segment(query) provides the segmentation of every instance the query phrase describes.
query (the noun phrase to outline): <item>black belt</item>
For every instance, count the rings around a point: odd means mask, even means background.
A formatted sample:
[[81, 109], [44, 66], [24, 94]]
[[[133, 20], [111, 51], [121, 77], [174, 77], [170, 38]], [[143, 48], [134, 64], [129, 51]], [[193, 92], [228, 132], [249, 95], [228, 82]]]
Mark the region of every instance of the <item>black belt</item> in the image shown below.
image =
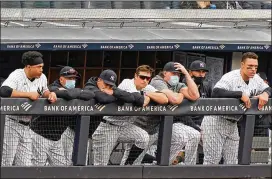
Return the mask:
[[226, 119], [226, 120], [231, 122], [232, 123], [237, 123], [239, 121], [232, 119]]
[[103, 119], [100, 121], [106, 124], [113, 125], [111, 126], [116, 126], [116, 125], [104, 119]]
[[28, 126], [30, 123], [31, 122], [19, 121], [17, 122], [23, 125]]

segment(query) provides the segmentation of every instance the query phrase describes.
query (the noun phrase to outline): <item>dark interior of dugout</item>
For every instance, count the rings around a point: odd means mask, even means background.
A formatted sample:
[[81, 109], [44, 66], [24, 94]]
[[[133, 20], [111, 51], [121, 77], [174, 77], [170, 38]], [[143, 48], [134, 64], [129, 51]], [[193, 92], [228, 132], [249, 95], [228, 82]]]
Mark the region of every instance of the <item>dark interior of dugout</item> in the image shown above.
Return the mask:
[[[224, 73], [231, 69], [231, 65], [232, 53], [230, 52], [184, 52], [162, 51], [41, 51], [44, 57], [44, 72], [50, 83], [56, 79], [62, 66], [68, 65], [73, 67], [78, 70], [82, 77], [78, 84], [81, 88], [90, 77], [99, 75], [102, 70], [110, 68], [115, 71], [118, 77], [118, 84], [125, 78], [129, 78], [133, 77], [135, 70], [139, 65], [146, 64], [154, 68], [156, 73], [162, 70], [165, 63], [172, 60], [180, 62], [187, 67], [193, 60], [201, 60], [207, 63], [217, 60], [219, 67], [222, 71]], [[12, 72], [14, 69], [23, 67], [21, 63], [21, 56], [26, 51], [2, 51], [0, 61], [1, 66], [0, 77], [7, 78], [8, 74]]]
[[[77, 85], [81, 88], [91, 76], [97, 76], [105, 69], [111, 69], [115, 71], [118, 77], [118, 84], [125, 78], [132, 78], [136, 68], [140, 65], [145, 64], [149, 65], [155, 69], [155, 74], [162, 70], [165, 63], [172, 60], [179, 62], [187, 68], [193, 60], [200, 60], [206, 62], [208, 67], [210, 68], [210, 72], [207, 75], [207, 80], [215, 83], [225, 73], [231, 70], [233, 54], [232, 52], [210, 52], [208, 51], [204, 52], [168, 51], [95, 51], [40, 51], [44, 57], [44, 73], [48, 78], [49, 84], [59, 77], [58, 76], [61, 66], [69, 65], [75, 68], [81, 74], [81, 78]], [[25, 51], [2, 51], [0, 61], [0, 77], [5, 78], [14, 70], [18, 68], [22, 68], [21, 57]], [[270, 77], [270, 81], [272, 84], [272, 55], [268, 52], [258, 52], [259, 58], [259, 71], [266, 72], [268, 77]]]

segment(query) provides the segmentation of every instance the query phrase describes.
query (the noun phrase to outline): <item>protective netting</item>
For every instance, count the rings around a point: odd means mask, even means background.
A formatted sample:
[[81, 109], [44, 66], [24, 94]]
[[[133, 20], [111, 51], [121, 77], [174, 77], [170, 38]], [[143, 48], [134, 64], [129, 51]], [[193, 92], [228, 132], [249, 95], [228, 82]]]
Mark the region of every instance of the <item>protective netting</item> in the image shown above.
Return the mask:
[[[195, 1], [128, 1], [124, 2], [118, 1], [72, 1], [70, 2], [62, 1], [1, 1], [1, 27], [56, 27], [79, 28], [110, 28], [114, 27], [119, 28], [170, 28], [216, 28], [239, 27], [240, 25], [243, 27], [267, 27], [271, 26], [271, 10], [267, 7], [271, 7], [271, 2], [252, 2], [254, 6], [245, 5], [246, 2], [238, 1], [212, 1], [207, 4]], [[259, 6], [255, 5], [259, 3]]]
[[10, 1], [1, 1], [2, 8], [49, 8], [72, 9], [87, 9], [85, 8], [94, 9], [202, 9], [206, 8], [215, 9], [267, 9], [271, 8], [271, 2], [267, 1], [207, 1]]
[[[80, 120], [80, 116], [46, 116], [32, 117], [31, 122], [25, 122], [26, 116], [22, 116], [16, 119], [12, 116], [6, 116], [6, 121], [4, 135], [4, 144], [3, 151], [2, 166], [63, 166], [72, 165], [72, 161], [74, 141], [75, 137], [76, 123]], [[159, 117], [136, 117], [134, 123], [121, 127], [113, 124], [108, 120], [104, 120], [100, 117], [93, 116], [90, 121], [89, 140], [86, 161], [86, 165], [152, 165], [156, 164], [158, 135], [160, 120], [155, 120]], [[206, 129], [201, 133], [188, 124], [175, 120], [173, 127], [169, 164], [173, 165], [196, 164], [203, 164], [205, 153], [207, 149], [215, 151], [218, 147], [219, 143], [214, 143], [205, 150], [203, 148], [203, 137], [208, 136], [204, 133], [209, 129], [214, 130], [213, 134], [208, 132], [212, 140], [217, 141], [215, 137], [217, 130], [215, 130], [212, 122], [208, 125], [201, 127]], [[256, 122], [252, 146], [251, 157], [251, 163], [260, 164], [271, 163], [271, 131], [267, 128], [270, 126], [257, 124]], [[238, 147], [239, 138], [233, 138], [234, 144], [236, 140], [236, 146], [229, 147], [228, 155], [235, 155], [235, 147]], [[225, 120], [229, 128], [238, 124]], [[152, 118], [153, 122], [152, 127], [146, 123]], [[224, 157], [222, 157], [220, 163], [224, 164], [226, 162]], [[223, 127], [220, 133], [225, 133]], [[237, 136], [239, 135], [237, 129]]]

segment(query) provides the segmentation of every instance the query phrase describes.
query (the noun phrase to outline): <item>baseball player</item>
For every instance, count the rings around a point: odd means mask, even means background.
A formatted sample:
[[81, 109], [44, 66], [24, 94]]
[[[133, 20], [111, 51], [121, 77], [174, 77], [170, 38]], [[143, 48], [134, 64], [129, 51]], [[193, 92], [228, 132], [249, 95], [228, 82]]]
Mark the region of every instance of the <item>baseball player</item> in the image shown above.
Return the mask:
[[[182, 102], [184, 98], [191, 100], [197, 100], [199, 97], [198, 89], [188, 72], [181, 64], [173, 62], [168, 62], [164, 67], [162, 72], [151, 80], [150, 84], [158, 90], [166, 95], [170, 104], [178, 105]], [[169, 162], [172, 163], [172, 162], [181, 150], [185, 147], [185, 164], [191, 165], [192, 164], [196, 164], [197, 147], [199, 143], [200, 139], [200, 134], [197, 130], [192, 127], [176, 121], [173, 126], [171, 145], [170, 152], [170, 157]], [[183, 83], [179, 83], [180, 73], [184, 73], [188, 86], [188, 87]], [[158, 135], [155, 138], [153, 134], [150, 138], [154, 140], [149, 144], [154, 144], [157, 140]], [[153, 118], [149, 120], [154, 120]]]
[[[40, 97], [47, 98], [51, 103], [55, 102], [57, 98], [55, 93], [49, 91], [47, 85], [47, 80], [46, 76], [42, 73], [44, 64], [43, 63], [42, 54], [38, 52], [34, 51], [30, 51], [24, 53], [22, 57], [22, 63], [26, 66], [22, 69], [18, 69], [12, 72], [2, 85], [0, 89], [0, 93], [1, 97], [22, 98], [28, 98], [32, 100], [36, 100]], [[31, 164], [32, 151], [31, 148], [31, 138], [32, 134], [29, 128], [29, 124], [33, 116], [24, 116], [6, 115], [5, 121], [4, 140], [2, 160], [2, 166], [11, 166], [13, 162], [17, 165], [24, 166], [30, 166]], [[16, 158], [16, 162], [14, 162], [15, 156]]]
[[[240, 69], [234, 70], [222, 76], [213, 89], [212, 96], [218, 98], [237, 98], [241, 100], [244, 104], [246, 108], [250, 108], [251, 104], [250, 97], [255, 97], [259, 99], [258, 109], [261, 109], [267, 102], [270, 95], [271, 97], [271, 89], [256, 73], [258, 66], [258, 56], [254, 53], [248, 52], [243, 54]], [[224, 160], [224, 164], [238, 164], [238, 153], [239, 137], [237, 123], [242, 116], [233, 115], [235, 116], [205, 116], [202, 123], [201, 127], [203, 132], [203, 142], [204, 160], [204, 164], [218, 164], [222, 156]]]
[[[132, 103], [136, 106], [142, 106], [144, 102], [144, 96], [143, 96], [137, 92], [133, 93], [128, 92], [120, 89], [115, 86], [117, 80], [117, 76], [115, 72], [111, 70], [104, 70], [100, 75], [99, 77], [91, 77], [86, 84], [84, 88], [84, 89], [89, 90], [95, 93], [95, 99], [98, 107], [104, 104], [112, 103], [113, 102], [118, 100], [119, 102], [128, 103]], [[102, 118], [98, 118], [98, 120], [96, 116], [96, 119], [92, 120], [91, 121], [89, 129], [89, 138], [91, 139], [94, 132], [97, 128], [101, 122]]]
[[[92, 136], [93, 140], [94, 165], [107, 165], [112, 151], [116, 145], [118, 141], [130, 143], [131, 142], [134, 144], [131, 151], [134, 151], [129, 153], [129, 160], [127, 160], [127, 164], [132, 164], [134, 161], [142, 152], [148, 145], [149, 140], [149, 136], [146, 131], [132, 124], [135, 118], [131, 116], [105, 116]], [[149, 85], [148, 84], [151, 78], [153, 70], [152, 68], [146, 65], [142, 65], [137, 68], [135, 75], [133, 79], [124, 79], [118, 87], [119, 88], [130, 93], [144, 93], [144, 97], [141, 102], [141, 105], [139, 102], [138, 106], [145, 106], [149, 103], [150, 99], [160, 104], [166, 104], [168, 101], [166, 96], [162, 93], [157, 93], [155, 88]]]
[[[66, 128], [71, 124], [74, 124], [78, 116], [41, 116], [31, 121], [30, 127], [34, 132], [32, 137], [33, 153], [33, 157], [32, 161], [33, 165], [38, 166], [44, 166], [48, 160], [48, 164], [52, 166], [67, 165], [72, 165], [71, 159], [72, 159], [73, 144], [74, 140], [69, 138], [65, 138], [64, 140], [60, 140], [62, 135], [65, 130], [71, 130], [70, 128]], [[76, 99], [80, 99], [89, 100], [94, 97], [94, 93], [84, 90], [77, 88], [75, 88], [76, 80], [80, 77], [77, 71], [71, 67], [67, 66], [60, 69], [60, 75], [59, 79], [55, 81], [49, 86], [49, 90], [55, 92], [58, 98], [62, 98], [67, 100]], [[69, 132], [74, 134], [74, 130]], [[62, 142], [64, 142], [64, 146], [63, 147]], [[67, 133], [70, 131], [65, 131]]]
[[[212, 90], [212, 84], [204, 81], [207, 73], [209, 72], [208, 68], [207, 68], [205, 63], [199, 60], [196, 60], [191, 63], [188, 71], [191, 77], [197, 85], [200, 96], [200, 98], [210, 98], [211, 96]], [[204, 116], [190, 116], [193, 120], [196, 125], [200, 126]], [[183, 82], [186, 84], [186, 77]], [[198, 130], [201, 128], [197, 129]]]

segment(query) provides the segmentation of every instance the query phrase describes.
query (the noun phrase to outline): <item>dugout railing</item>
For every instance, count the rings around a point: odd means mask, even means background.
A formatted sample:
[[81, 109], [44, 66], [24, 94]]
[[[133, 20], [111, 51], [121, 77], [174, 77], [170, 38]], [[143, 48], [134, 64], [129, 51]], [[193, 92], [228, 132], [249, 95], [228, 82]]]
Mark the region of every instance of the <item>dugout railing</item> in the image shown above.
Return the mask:
[[[75, 100], [67, 101], [60, 99], [55, 103], [51, 104], [45, 99], [40, 99], [34, 102], [23, 98], [20, 99], [0, 98], [1, 106], [1, 157], [2, 159], [3, 139], [4, 135], [5, 115], [24, 115], [28, 114], [37, 115], [80, 115], [81, 119], [77, 122], [74, 146], [74, 153], [73, 160], [74, 166], [68, 167], [1, 167], [1, 178], [136, 178], [218, 178], [240, 178], [263, 177], [271, 178], [271, 164], [250, 164], [251, 156], [251, 151], [255, 119], [255, 115], [272, 115], [272, 102], [271, 98], [261, 111], [257, 109], [257, 99], [251, 99], [253, 108], [247, 109], [242, 105], [240, 100], [234, 99], [202, 99], [192, 102], [187, 100], [178, 105], [152, 105], [145, 107], [136, 107], [126, 104], [121, 106], [115, 103], [104, 105], [96, 105], [94, 100], [88, 101]], [[158, 151], [157, 157], [158, 165], [152, 166], [145, 165], [141, 166], [85, 166], [89, 127], [90, 120], [90, 116], [105, 116], [103, 115], [126, 116], [144, 116], [148, 115], [159, 116], [162, 118], [159, 132]], [[202, 165], [188, 166], [169, 166], [169, 161], [170, 145], [172, 132], [173, 116], [198, 115], [238, 115], [242, 115], [241, 124], [239, 149], [238, 160], [238, 165], [218, 165], [206, 166]], [[23, 108], [27, 104], [28, 108]]]

